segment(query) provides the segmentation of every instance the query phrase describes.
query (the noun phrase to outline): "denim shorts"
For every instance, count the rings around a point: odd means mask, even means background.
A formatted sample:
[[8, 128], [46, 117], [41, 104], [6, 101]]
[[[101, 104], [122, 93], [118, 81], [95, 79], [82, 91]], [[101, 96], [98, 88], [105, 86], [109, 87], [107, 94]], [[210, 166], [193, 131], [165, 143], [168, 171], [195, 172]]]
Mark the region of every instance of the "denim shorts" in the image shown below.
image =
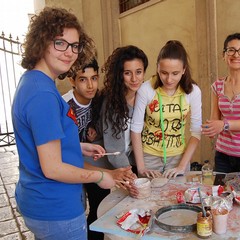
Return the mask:
[[82, 215], [76, 218], [68, 220], [62, 221], [44, 221], [32, 219], [24, 216], [23, 217], [26, 225], [29, 229], [34, 235], [36, 240], [87, 240], [87, 233], [86, 220], [85, 213], [82, 214]]

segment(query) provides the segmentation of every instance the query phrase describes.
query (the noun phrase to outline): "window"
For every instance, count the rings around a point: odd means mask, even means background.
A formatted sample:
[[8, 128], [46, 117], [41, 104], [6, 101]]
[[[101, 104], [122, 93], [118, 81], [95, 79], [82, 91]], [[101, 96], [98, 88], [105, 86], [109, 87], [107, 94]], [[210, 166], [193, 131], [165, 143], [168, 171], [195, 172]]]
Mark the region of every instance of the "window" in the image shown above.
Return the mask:
[[119, 5], [120, 13], [122, 13], [126, 11], [142, 4], [151, 0], [119, 0]]

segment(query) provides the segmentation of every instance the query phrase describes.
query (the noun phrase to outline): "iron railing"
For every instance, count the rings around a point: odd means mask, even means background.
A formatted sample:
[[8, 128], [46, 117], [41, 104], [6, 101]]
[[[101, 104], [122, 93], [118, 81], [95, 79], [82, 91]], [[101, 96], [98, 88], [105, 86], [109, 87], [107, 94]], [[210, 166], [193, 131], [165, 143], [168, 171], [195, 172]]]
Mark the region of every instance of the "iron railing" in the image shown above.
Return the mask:
[[13, 97], [18, 81], [20, 77], [23, 72], [23, 70], [19, 64], [20, 60], [20, 43], [18, 37], [14, 41], [11, 35], [6, 39], [4, 32], [0, 36], [0, 147], [4, 146], [15, 145], [15, 138], [13, 133], [13, 129], [11, 117], [11, 108]]
[[126, 11], [142, 4], [151, 0], [119, 0], [119, 7], [120, 13], [122, 13]]

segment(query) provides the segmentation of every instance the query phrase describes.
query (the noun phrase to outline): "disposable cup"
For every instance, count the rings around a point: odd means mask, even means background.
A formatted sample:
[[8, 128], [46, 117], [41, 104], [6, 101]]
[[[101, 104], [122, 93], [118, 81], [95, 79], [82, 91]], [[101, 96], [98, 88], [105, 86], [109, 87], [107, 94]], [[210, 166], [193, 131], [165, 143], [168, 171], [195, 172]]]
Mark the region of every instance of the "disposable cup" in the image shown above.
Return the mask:
[[226, 233], [227, 229], [228, 212], [228, 210], [226, 209], [217, 210], [219, 209], [214, 209], [210, 212], [212, 212], [213, 222], [213, 231], [217, 234], [222, 234]]
[[134, 180], [135, 187], [137, 188], [138, 192], [138, 194], [136, 198], [140, 199], [144, 199], [145, 198], [150, 197], [151, 193], [151, 183], [149, 179], [147, 178], [138, 178]]

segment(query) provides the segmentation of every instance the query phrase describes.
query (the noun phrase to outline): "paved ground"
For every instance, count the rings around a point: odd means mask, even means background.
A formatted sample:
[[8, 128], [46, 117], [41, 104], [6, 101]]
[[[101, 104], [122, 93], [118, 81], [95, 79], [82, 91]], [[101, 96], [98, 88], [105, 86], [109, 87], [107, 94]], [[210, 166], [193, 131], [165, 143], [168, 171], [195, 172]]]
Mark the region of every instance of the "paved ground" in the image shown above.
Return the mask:
[[12, 146], [8, 147], [0, 147], [0, 240], [33, 240], [34, 238], [32, 233], [27, 229], [21, 216], [16, 210], [16, 204], [14, 196], [15, 186], [19, 176], [18, 171], [18, 157], [17, 153], [16, 146]]
[[[14, 195], [15, 191], [16, 181], [17, 183], [19, 175], [18, 166], [18, 156], [16, 146], [11, 146], [9, 147], [0, 147], [0, 240], [34, 240], [34, 236], [27, 228], [24, 223], [23, 219], [20, 214], [16, 210], [16, 203]], [[109, 240], [109, 238], [105, 236], [105, 240]], [[115, 239], [114, 237], [110, 239]], [[87, 209], [86, 215], [88, 211]]]

